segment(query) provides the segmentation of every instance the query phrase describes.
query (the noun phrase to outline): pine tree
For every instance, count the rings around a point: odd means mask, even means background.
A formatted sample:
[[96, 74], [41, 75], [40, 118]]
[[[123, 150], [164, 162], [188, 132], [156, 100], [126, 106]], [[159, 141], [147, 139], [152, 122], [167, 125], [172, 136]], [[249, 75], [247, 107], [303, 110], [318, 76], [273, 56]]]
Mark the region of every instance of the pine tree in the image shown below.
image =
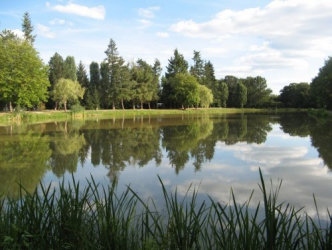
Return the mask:
[[167, 71], [166, 74], [166, 78], [168, 79], [175, 76], [175, 74], [180, 73], [187, 73], [188, 71], [188, 62], [185, 60], [183, 55], [179, 53], [177, 49], [175, 49], [174, 52], [174, 57], [171, 57], [171, 59], [169, 59], [169, 63], [167, 67], [166, 66]]
[[175, 49], [174, 52], [174, 57], [169, 58], [169, 63], [167, 67], [166, 66], [167, 71], [165, 75], [165, 78], [162, 79], [162, 88], [163, 86], [162, 95], [162, 101], [164, 105], [169, 107], [171, 108], [180, 105], [180, 103], [177, 103], [174, 90], [174, 83], [173, 78], [178, 74], [187, 74], [188, 72], [188, 62], [185, 60], [183, 55], [179, 53], [177, 49]]
[[214, 68], [212, 63], [209, 61], [204, 64], [204, 67], [203, 78], [201, 82], [201, 83], [210, 89], [213, 90], [216, 81]]
[[111, 38], [107, 49], [105, 52], [107, 56], [106, 60], [105, 60], [108, 66], [108, 73], [109, 75], [108, 84], [109, 82], [107, 91], [108, 97], [110, 100], [111, 98], [112, 108], [115, 109], [119, 94], [119, 90], [121, 82], [121, 78], [120, 69], [123, 65], [124, 64], [124, 60], [120, 57], [117, 49], [115, 41]]
[[77, 77], [77, 81], [79, 82], [82, 87], [87, 88], [88, 88], [89, 84], [89, 81], [85, 67], [82, 62], [81, 60], [77, 68], [77, 74], [76, 72]]
[[82, 87], [86, 89], [83, 99], [82, 98], [81, 103], [83, 106], [87, 106], [87, 95], [90, 94], [88, 90], [89, 85], [89, 81], [85, 67], [82, 62], [81, 60], [77, 68], [77, 80], [80, 84]]
[[194, 76], [195, 76], [199, 83], [201, 83], [204, 72], [204, 63], [202, 59], [199, 51], [194, 51], [194, 55], [192, 59], [193, 59], [194, 63], [194, 64], [190, 69], [190, 74]]
[[33, 30], [33, 26], [32, 26], [30, 17], [28, 12], [25, 12], [23, 17], [22, 30], [24, 34], [25, 40], [26, 40], [31, 44], [33, 44], [35, 40], [36, 35], [32, 35]]

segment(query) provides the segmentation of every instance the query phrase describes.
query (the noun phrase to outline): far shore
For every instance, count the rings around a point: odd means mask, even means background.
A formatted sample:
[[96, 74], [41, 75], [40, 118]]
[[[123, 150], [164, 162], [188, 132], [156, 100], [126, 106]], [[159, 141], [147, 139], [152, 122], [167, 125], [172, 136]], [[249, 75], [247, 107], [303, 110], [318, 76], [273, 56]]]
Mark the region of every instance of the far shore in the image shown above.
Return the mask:
[[266, 109], [244, 108], [243, 109], [237, 108], [189, 108], [187, 109], [123, 109], [91, 110], [84, 110], [84, 111], [75, 113], [70, 110], [65, 111], [63, 110], [54, 110], [32, 111], [10, 112], [0, 112], [0, 125], [8, 125], [12, 123], [29, 123], [39, 121], [37, 122], [46, 121], [44, 122], [53, 121], [57, 121], [77, 119], [92, 119], [98, 117], [103, 118], [126, 117], [141, 115], [165, 115], [188, 114], [207, 114], [230, 113], [269, 113], [300, 112], [307, 112], [307, 109]]

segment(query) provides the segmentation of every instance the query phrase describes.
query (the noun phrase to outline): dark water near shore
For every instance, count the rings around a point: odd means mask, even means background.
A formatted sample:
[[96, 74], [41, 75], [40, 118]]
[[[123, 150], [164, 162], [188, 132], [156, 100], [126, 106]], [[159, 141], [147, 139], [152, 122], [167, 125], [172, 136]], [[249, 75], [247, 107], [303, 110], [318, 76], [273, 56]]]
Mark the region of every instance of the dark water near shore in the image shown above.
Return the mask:
[[279, 200], [290, 202], [297, 206], [305, 206], [310, 216], [315, 214], [312, 196], [314, 192], [322, 214], [328, 208], [332, 208], [332, 124], [328, 122], [318, 122], [302, 114], [227, 114], [213, 115], [202, 115], [139, 116], [128, 118], [120, 118], [105, 120], [44, 123], [32, 125], [16, 125], [0, 127], [0, 193], [10, 193], [15, 196], [18, 192], [18, 181], [31, 192], [37, 187], [40, 181], [47, 185], [51, 183], [55, 188], [63, 178], [70, 183], [71, 175], [84, 184], [92, 176], [96, 182], [106, 185], [116, 182], [120, 193], [129, 185], [143, 198], [153, 197], [158, 202], [161, 192], [158, 174], [166, 186], [173, 189], [177, 187], [179, 194], [185, 194], [190, 184], [198, 188], [202, 198], [208, 195], [215, 200], [229, 202], [231, 186], [239, 203], [243, 203], [249, 198], [251, 191], [255, 189], [252, 205], [256, 205], [261, 198], [258, 186], [259, 180], [258, 168], [261, 168], [267, 183], [271, 178], [276, 185], [279, 178], [283, 181]]

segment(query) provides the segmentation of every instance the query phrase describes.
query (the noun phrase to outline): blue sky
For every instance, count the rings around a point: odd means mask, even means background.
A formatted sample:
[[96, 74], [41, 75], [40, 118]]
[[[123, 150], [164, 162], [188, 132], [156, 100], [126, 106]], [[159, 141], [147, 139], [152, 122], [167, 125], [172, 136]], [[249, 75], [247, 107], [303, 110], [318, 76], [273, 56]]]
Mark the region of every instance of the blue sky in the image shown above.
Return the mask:
[[77, 64], [81, 61], [88, 67], [92, 61], [103, 62], [109, 39], [115, 40], [120, 54], [127, 62], [136, 61], [139, 57], [152, 64], [155, 58], [159, 59], [165, 68], [176, 47], [192, 65], [193, 50], [200, 51], [203, 59], [212, 61], [218, 79], [230, 74], [239, 77], [260, 75], [266, 78], [270, 88], [277, 94], [285, 85], [294, 82], [309, 82], [315, 77], [327, 58], [332, 55], [332, 0], [326, 0], [184, 0], [154, 1], [144, 0], [105, 1], [97, 0], [37, 0], [33, 1], [19, 0], [0, 0], [0, 30], [11, 29], [19, 33], [24, 12], [29, 11], [36, 36], [35, 47], [46, 64], [56, 51], [64, 57], [70, 55], [74, 56]]

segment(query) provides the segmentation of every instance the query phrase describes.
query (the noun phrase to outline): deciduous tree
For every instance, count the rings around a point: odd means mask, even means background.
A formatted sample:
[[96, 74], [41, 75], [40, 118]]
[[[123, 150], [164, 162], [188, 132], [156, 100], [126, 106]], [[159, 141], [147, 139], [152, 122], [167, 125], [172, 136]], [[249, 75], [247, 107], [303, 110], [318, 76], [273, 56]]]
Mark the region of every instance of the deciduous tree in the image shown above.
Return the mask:
[[190, 75], [187, 73], [179, 73], [174, 76], [173, 83], [172, 81], [174, 91], [174, 95], [176, 102], [180, 104], [183, 108], [185, 108], [196, 105], [199, 103], [199, 84], [197, 80], [194, 76]]
[[211, 90], [205, 86], [203, 85], [199, 85], [199, 100], [200, 106], [204, 108], [208, 108], [211, 104], [213, 101], [213, 95]]
[[83, 97], [85, 90], [77, 81], [73, 81], [69, 79], [67, 79], [61, 78], [56, 84], [52, 94], [53, 94], [53, 99], [59, 103], [60, 105], [64, 104], [65, 113], [67, 110], [67, 105], [69, 101], [74, 102]]
[[311, 97], [313, 101], [315, 106], [319, 108], [323, 108], [332, 109], [332, 57], [329, 57], [329, 59], [325, 61], [325, 65], [321, 68], [320, 69], [318, 74], [313, 80], [310, 85], [311, 91]]
[[43, 63], [39, 56], [37, 51], [33, 48], [30, 42], [21, 39], [17, 37], [9, 31], [2, 31], [0, 35], [0, 99], [9, 104], [10, 111], [12, 108], [12, 104], [30, 108], [36, 106], [41, 102], [46, 101], [47, 97], [47, 89], [49, 86], [47, 67]]
[[238, 107], [243, 108], [243, 107], [247, 102], [247, 89], [242, 82], [238, 82], [237, 87], [237, 97]]

